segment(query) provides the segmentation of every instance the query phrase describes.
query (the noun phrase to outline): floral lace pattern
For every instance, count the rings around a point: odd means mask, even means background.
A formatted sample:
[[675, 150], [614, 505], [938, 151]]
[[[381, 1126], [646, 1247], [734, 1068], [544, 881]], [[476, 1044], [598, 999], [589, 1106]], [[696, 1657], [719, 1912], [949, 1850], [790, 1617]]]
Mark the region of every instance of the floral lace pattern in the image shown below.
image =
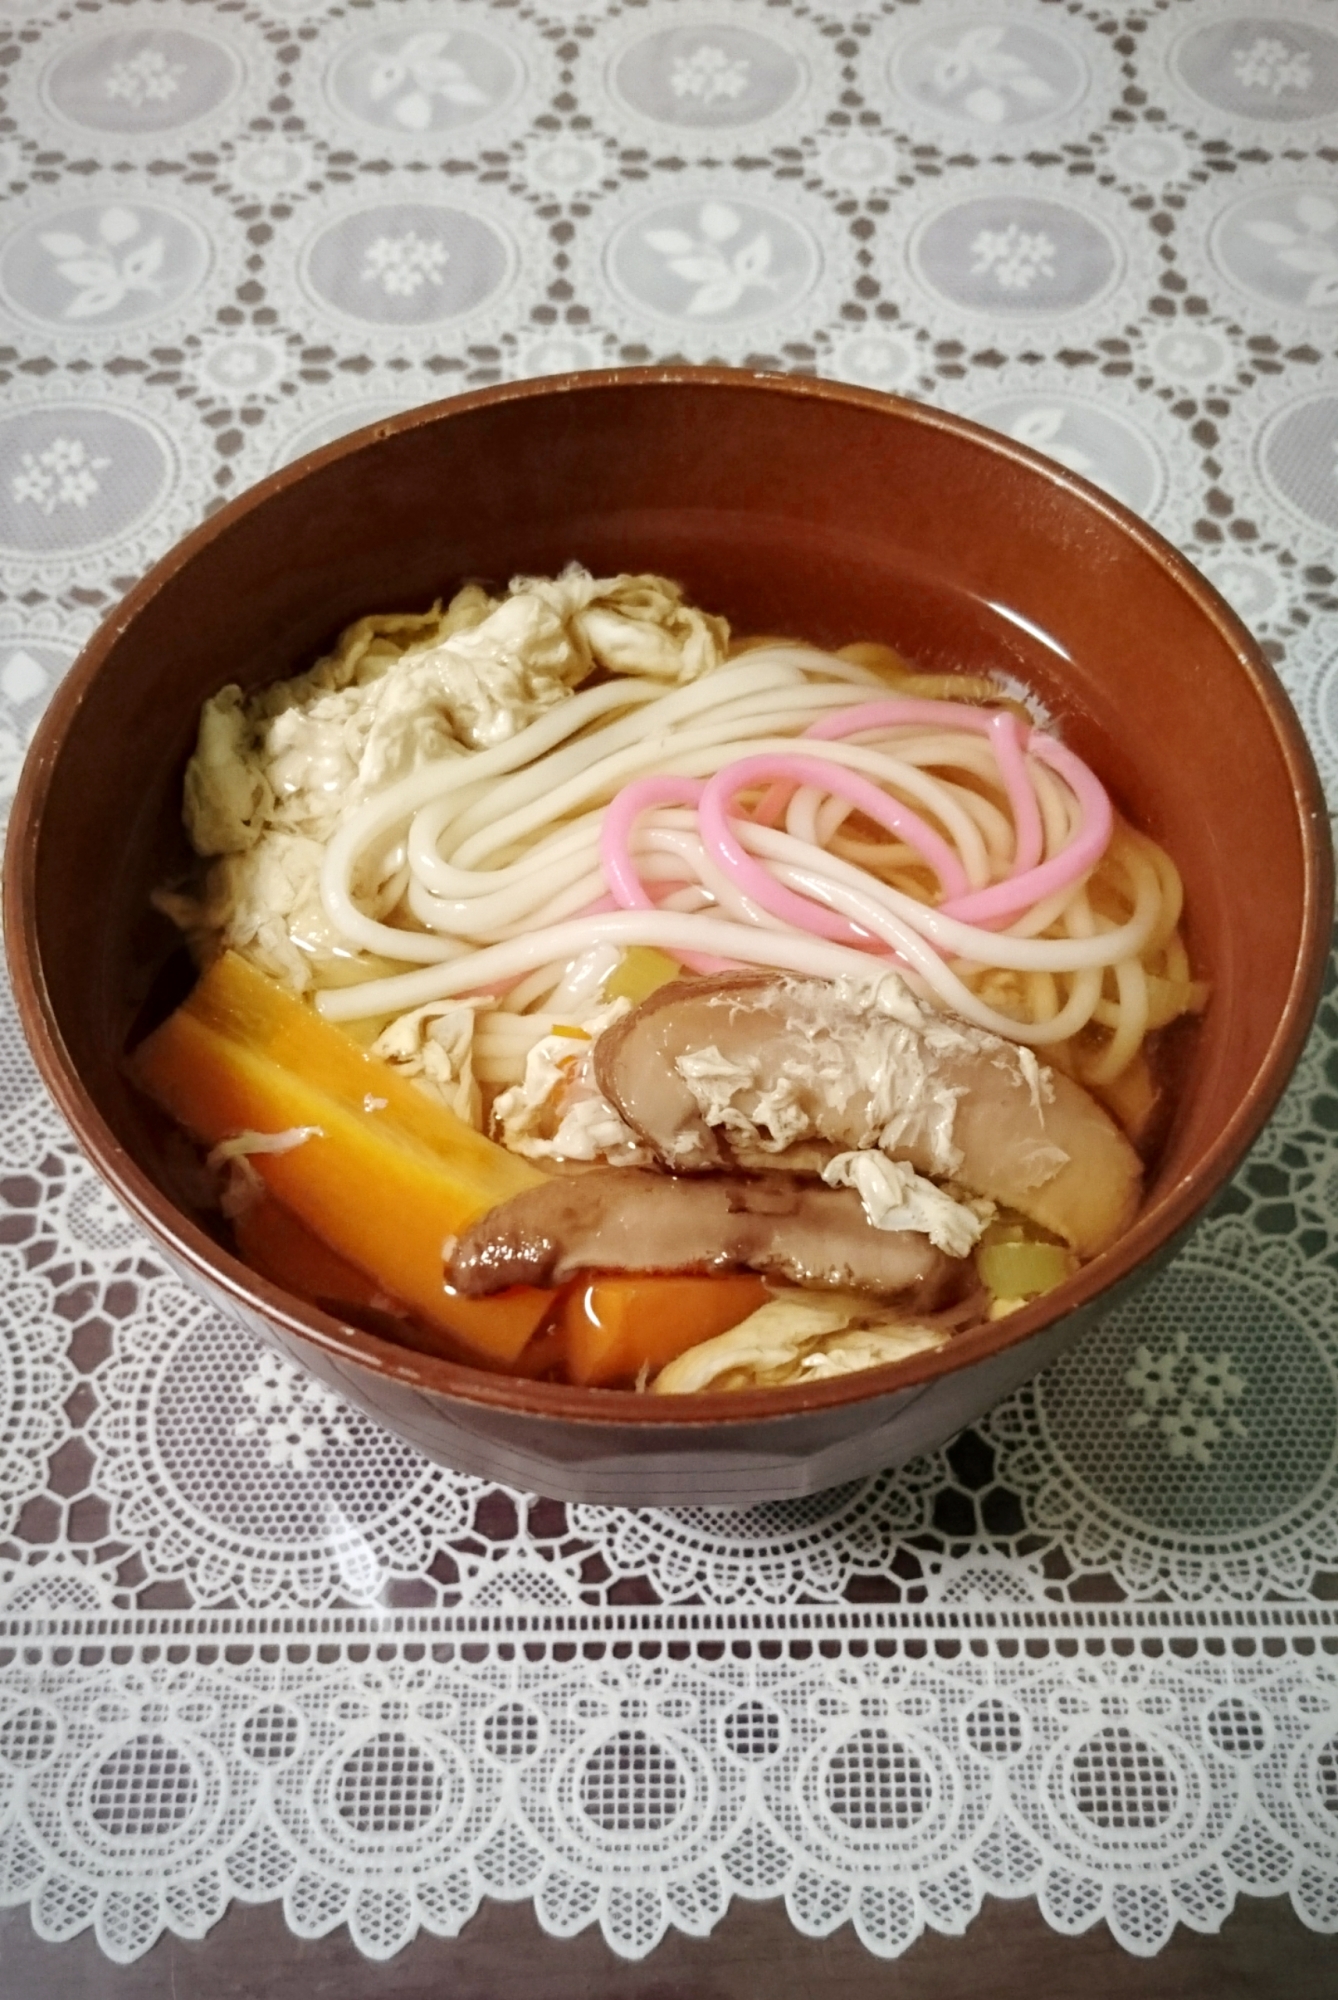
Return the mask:
[[101, 489], [97, 475], [113, 462], [106, 456], [93, 457], [83, 439], [58, 435], [40, 452], [21, 451], [19, 455], [20, 470], [11, 477], [10, 492], [18, 503], [31, 502], [47, 517], [67, 506], [87, 509], [90, 501]]
[[155, 176], [122, 170], [114, 174], [93, 173], [73, 184], [42, 185], [6, 201], [0, 248], [0, 316], [22, 327], [27, 338], [61, 359], [97, 361], [105, 354], [107, 337], [149, 330], [162, 346], [221, 311], [244, 275], [245, 231], [236, 220], [221, 218], [190, 189], [166, 189]]
[[[927, 1928], [957, 1933], [990, 1895], [1027, 1896], [1065, 1933], [1103, 1922], [1130, 1951], [1156, 1952], [1178, 1923], [1214, 1930], [1240, 1895], [1284, 1895], [1314, 1929], [1338, 1929], [1338, 1007], [1333, 991], [1280, 1112], [1188, 1248], [1093, 1338], [939, 1454], [826, 1494], [738, 1514], [557, 1505], [432, 1466], [186, 1290], [86, 1166], [41, 1090], [0, 990], [0, 1902], [25, 1904], [44, 1938], [92, 1930], [113, 1959], [207, 1931], [233, 1897], [276, 1900], [303, 1937], [344, 1926], [369, 1957], [463, 1926], [485, 1896], [528, 1899], [554, 1936], [598, 1925], [616, 1952], [645, 1955], [670, 1927], [706, 1934], [735, 1895], [779, 1898], [807, 1936], [851, 1924], [870, 1951], [894, 1958]], [[40, 712], [92, 626], [170, 543], [251, 479], [385, 413], [503, 377], [679, 358], [815, 372], [927, 399], [978, 418], [1100, 484], [1182, 546], [1255, 629], [1297, 705], [1338, 810], [1338, 372], [1332, 362], [1338, 227], [1325, 130], [1338, 106], [1338, 28], [1327, 0], [929, 1], [830, 9], [811, 0], [450, 0], [450, 5], [30, 0], [0, 21], [8, 117], [0, 173], [0, 818]]]
[[131, 106], [137, 108], [151, 101], [166, 102], [179, 92], [181, 75], [187, 70], [185, 63], [169, 63], [160, 50], [146, 49], [134, 57], [110, 63], [103, 73], [102, 87], [105, 97], [122, 99]]

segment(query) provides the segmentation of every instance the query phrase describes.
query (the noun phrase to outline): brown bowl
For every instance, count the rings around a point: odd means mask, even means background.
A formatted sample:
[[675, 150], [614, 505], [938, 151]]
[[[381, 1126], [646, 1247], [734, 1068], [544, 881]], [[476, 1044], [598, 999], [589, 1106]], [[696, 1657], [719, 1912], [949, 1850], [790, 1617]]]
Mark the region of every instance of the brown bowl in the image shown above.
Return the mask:
[[[1248, 634], [1206, 582], [1139, 520], [1084, 481], [1013, 442], [926, 407], [839, 385], [711, 370], [670, 369], [577, 376], [498, 387], [389, 419], [278, 472], [202, 526], [153, 570], [98, 631], [50, 705], [22, 776], [6, 857], [8, 948], [24, 1026], [47, 1084], [95, 1166], [191, 1283], [427, 1452], [450, 1465], [558, 1497], [634, 1503], [748, 1504], [819, 1489], [937, 1445], [1063, 1350], [1172, 1252], [1264, 1124], [1298, 1056], [1317, 998], [1333, 909], [1329, 832], [1313, 764], [1285, 695]], [[148, 890], [181, 862], [180, 781], [202, 700], [230, 679], [259, 684], [304, 666], [356, 615], [423, 604], [466, 577], [555, 572], [574, 558], [598, 573], [655, 568], [743, 630], [792, 631], [831, 645], [866, 636], [891, 641], [925, 669], [1001, 665], [1034, 687], [1132, 819], [1164, 843], [1184, 872], [1191, 959], [1212, 982], [1211, 1006], [1186, 1048], [1179, 1101], [1139, 1219], [1124, 1238], [1043, 1302], [907, 1363], [797, 1389], [667, 1399], [512, 1380], [411, 1352], [329, 1317], [259, 1277], [222, 1249], [171, 1195], [156, 1132], [123, 1076], [122, 1056], [171, 946]]]

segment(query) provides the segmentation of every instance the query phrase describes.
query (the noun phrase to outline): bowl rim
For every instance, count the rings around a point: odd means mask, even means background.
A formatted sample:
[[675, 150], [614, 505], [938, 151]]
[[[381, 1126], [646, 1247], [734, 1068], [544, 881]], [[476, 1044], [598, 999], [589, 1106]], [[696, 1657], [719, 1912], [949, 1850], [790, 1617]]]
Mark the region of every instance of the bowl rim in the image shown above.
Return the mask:
[[[1276, 1105], [1300, 1054], [1320, 999], [1333, 921], [1334, 859], [1326, 805], [1310, 748], [1283, 687], [1246, 627], [1209, 581], [1163, 537], [1102, 489], [1030, 447], [926, 403], [821, 378], [718, 367], [668, 366], [584, 371], [490, 385], [385, 417], [279, 468], [219, 509], [169, 550], [126, 594], [87, 642], [52, 697], [31, 742], [12, 808], [3, 873], [6, 947], [20, 1022], [44, 1083], [93, 1166], [169, 1256], [250, 1315], [258, 1314], [301, 1342], [432, 1395], [525, 1417], [595, 1425], [732, 1426], [777, 1420], [928, 1388], [933, 1381], [1002, 1355], [1129, 1280], [1144, 1261], [1169, 1253], [1234, 1170]], [[46, 799], [66, 734], [119, 637], [155, 596], [221, 534], [311, 473], [404, 432], [503, 404], [628, 388], [675, 389], [738, 390], [849, 406], [949, 434], [1028, 472], [1110, 522], [1168, 574], [1225, 641], [1255, 690], [1291, 779], [1302, 851], [1303, 897], [1300, 942], [1284, 1007], [1250, 1085], [1194, 1170], [1157, 1194], [1118, 1241], [1043, 1300], [905, 1360], [808, 1385], [663, 1397], [626, 1390], [595, 1390], [492, 1373], [395, 1343], [310, 1306], [242, 1263], [183, 1213], [131, 1157], [85, 1090], [63, 1039], [43, 976], [37, 929], [36, 860]]]

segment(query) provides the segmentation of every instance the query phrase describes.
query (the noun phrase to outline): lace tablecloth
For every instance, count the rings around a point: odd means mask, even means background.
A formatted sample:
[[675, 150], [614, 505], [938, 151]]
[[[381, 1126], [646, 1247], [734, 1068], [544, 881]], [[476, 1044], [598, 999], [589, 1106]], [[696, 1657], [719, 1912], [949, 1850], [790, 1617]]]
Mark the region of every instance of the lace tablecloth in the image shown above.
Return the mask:
[[[1306, 1925], [1338, 1929], [1338, 1008], [1331, 999], [1280, 1115], [1184, 1255], [1098, 1336], [938, 1457], [810, 1501], [734, 1516], [561, 1507], [444, 1473], [381, 1433], [185, 1292], [85, 1167], [37, 1084], [6, 1000], [0, 1037], [0, 1893], [54, 1940], [92, 1925], [107, 1954], [130, 1960], [165, 1930], [200, 1937], [232, 1898], [275, 1899], [305, 1937], [345, 1925], [370, 1956], [464, 1925], [483, 1896], [531, 1900], [550, 1933], [599, 1924], [616, 1952], [646, 1954], [670, 1926], [708, 1933], [733, 1896], [779, 1898], [807, 1935], [850, 1922], [875, 1953], [966, 1926], [985, 1895], [1031, 1896], [1060, 1931], [1106, 1922], [1129, 1950], [1154, 1953], [1178, 1923], [1215, 1930], [1239, 1893], [1287, 1894]], [[0, 780], [8, 795], [36, 716], [82, 639], [140, 570], [210, 509], [279, 463], [385, 412], [501, 377], [674, 357], [806, 370], [926, 397], [1000, 427], [1104, 484], [1191, 553], [1262, 637], [1338, 790], [1338, 364], [1338, 8], [1328, 0], [1186, 0], [1108, 9], [1078, 0], [940, 0], [852, 9], [790, 0], [132, 1], [95, 6], [0, 0]]]

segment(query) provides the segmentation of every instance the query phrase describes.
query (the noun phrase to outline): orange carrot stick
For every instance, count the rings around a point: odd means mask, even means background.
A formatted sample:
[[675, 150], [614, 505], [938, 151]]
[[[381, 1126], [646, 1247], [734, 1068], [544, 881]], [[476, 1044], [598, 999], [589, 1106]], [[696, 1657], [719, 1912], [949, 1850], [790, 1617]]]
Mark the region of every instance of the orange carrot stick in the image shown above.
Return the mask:
[[586, 1387], [635, 1382], [644, 1367], [653, 1374], [689, 1348], [730, 1329], [767, 1301], [769, 1295], [763, 1280], [750, 1274], [707, 1276], [669, 1274], [644, 1276], [597, 1276], [573, 1283], [563, 1300], [561, 1324], [566, 1335], [567, 1371], [572, 1382]]
[[550, 1307], [552, 1292], [520, 1289], [497, 1301], [461, 1300], [443, 1287], [443, 1250], [447, 1239], [493, 1205], [543, 1178], [524, 1161], [496, 1146], [237, 958], [226, 957], [208, 971], [186, 1003], [139, 1047], [129, 1065], [136, 1082], [201, 1144], [210, 1147], [244, 1132], [275, 1134], [306, 1129], [308, 1136], [285, 1152], [250, 1154], [250, 1164], [269, 1190], [326, 1244], [418, 1314], [497, 1365], [514, 1361]]

